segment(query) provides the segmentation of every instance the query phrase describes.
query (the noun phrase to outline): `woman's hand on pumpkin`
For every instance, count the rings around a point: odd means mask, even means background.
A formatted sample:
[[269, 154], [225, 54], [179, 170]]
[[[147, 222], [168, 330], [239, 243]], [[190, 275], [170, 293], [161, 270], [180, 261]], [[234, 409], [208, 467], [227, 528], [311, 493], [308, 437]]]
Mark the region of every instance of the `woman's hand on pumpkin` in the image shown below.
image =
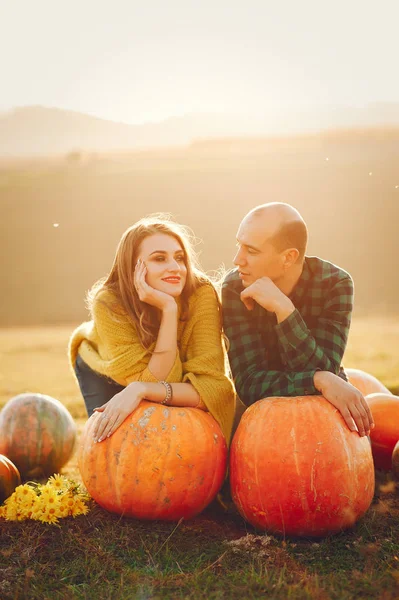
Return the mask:
[[155, 289], [146, 282], [147, 269], [145, 263], [139, 259], [136, 265], [134, 275], [134, 284], [140, 300], [157, 308], [162, 311], [173, 309], [177, 311], [177, 305], [173, 296]]
[[317, 371], [314, 376], [314, 382], [315, 386], [327, 400], [339, 410], [350, 430], [355, 431], [357, 430], [360, 436], [369, 435], [370, 429], [374, 427], [374, 421], [369, 407], [365, 399], [359, 390], [336, 375], [330, 372], [324, 371]]
[[121, 391], [116, 394], [107, 402], [102, 406], [94, 409], [95, 412], [100, 414], [96, 419], [93, 431], [93, 437], [96, 442], [100, 442], [112, 435], [130, 414], [136, 410], [142, 400], [145, 396], [145, 385], [141, 382], [133, 382]]

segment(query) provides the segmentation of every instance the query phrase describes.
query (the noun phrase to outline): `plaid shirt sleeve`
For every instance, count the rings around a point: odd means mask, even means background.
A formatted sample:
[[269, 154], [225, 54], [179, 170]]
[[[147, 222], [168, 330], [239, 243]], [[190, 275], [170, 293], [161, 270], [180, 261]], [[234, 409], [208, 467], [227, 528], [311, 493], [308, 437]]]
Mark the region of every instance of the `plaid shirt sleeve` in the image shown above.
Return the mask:
[[330, 371], [338, 375], [340, 370], [341, 363], [348, 337], [353, 306], [353, 281], [349, 277], [337, 282], [329, 292], [327, 301], [323, 310], [323, 314], [317, 320], [317, 325], [310, 330], [297, 309], [286, 319], [276, 326], [275, 330], [277, 334], [280, 353], [287, 370], [319, 370]]
[[345, 379], [345, 375], [339, 372], [340, 362], [345, 348], [349, 327], [353, 293], [352, 281], [348, 280], [347, 285], [337, 285], [336, 293], [330, 294], [323, 318], [320, 318], [316, 332], [311, 333], [297, 310], [284, 321], [276, 326], [277, 330], [279, 347], [286, 370], [273, 370], [268, 363], [261, 335], [257, 329], [255, 321], [248, 312], [241, 300], [238, 291], [224, 284], [222, 291], [222, 300], [224, 320], [224, 329], [230, 343], [229, 354], [230, 365], [237, 392], [241, 399], [247, 406], [267, 396], [294, 396], [318, 394], [313, 381], [314, 373], [318, 370], [331, 370]]

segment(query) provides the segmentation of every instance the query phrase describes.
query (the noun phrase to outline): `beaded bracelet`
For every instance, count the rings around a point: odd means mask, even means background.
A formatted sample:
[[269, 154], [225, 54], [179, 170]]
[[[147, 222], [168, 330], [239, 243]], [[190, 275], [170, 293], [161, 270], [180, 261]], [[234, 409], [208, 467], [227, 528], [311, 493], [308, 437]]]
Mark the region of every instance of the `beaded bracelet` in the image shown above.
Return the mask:
[[170, 400], [172, 400], [173, 396], [173, 392], [172, 387], [168, 382], [164, 381], [159, 381], [159, 383], [163, 384], [165, 387], [166, 391], [166, 395], [163, 401], [161, 401], [162, 406], [163, 405], [167, 405]]

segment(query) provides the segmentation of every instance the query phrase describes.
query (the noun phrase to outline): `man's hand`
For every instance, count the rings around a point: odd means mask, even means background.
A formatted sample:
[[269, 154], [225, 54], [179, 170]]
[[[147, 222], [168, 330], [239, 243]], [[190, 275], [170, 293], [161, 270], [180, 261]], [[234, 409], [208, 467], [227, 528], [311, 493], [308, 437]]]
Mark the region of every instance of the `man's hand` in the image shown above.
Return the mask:
[[374, 427], [374, 421], [369, 406], [361, 393], [353, 386], [331, 372], [323, 371], [316, 371], [314, 378], [314, 384], [324, 397], [340, 411], [347, 425], [352, 432], [358, 430], [360, 436], [369, 435], [370, 429]]
[[272, 281], [269, 277], [262, 277], [246, 288], [241, 293], [241, 299], [248, 310], [252, 310], [255, 302], [261, 306], [266, 310], [271, 312], [275, 312], [279, 323], [290, 315], [295, 309], [294, 305], [289, 299]]
[[139, 405], [141, 400], [145, 398], [145, 385], [141, 382], [133, 382], [121, 391], [116, 394], [110, 400], [100, 407], [94, 409], [95, 412], [103, 414], [97, 416], [93, 432], [93, 437], [96, 442], [100, 442], [112, 435], [123, 422]]

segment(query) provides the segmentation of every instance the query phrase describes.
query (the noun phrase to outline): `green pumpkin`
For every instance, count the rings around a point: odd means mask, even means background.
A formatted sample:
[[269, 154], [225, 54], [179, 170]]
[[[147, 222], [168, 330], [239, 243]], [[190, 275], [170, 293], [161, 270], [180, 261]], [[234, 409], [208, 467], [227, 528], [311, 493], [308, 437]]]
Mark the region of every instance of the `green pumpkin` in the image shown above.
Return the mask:
[[0, 414], [0, 452], [8, 457], [17, 467], [23, 479], [46, 477], [58, 472], [70, 459], [74, 448], [76, 437], [76, 426], [72, 417], [66, 407], [57, 400], [47, 395], [26, 393], [16, 396], [7, 402]]

